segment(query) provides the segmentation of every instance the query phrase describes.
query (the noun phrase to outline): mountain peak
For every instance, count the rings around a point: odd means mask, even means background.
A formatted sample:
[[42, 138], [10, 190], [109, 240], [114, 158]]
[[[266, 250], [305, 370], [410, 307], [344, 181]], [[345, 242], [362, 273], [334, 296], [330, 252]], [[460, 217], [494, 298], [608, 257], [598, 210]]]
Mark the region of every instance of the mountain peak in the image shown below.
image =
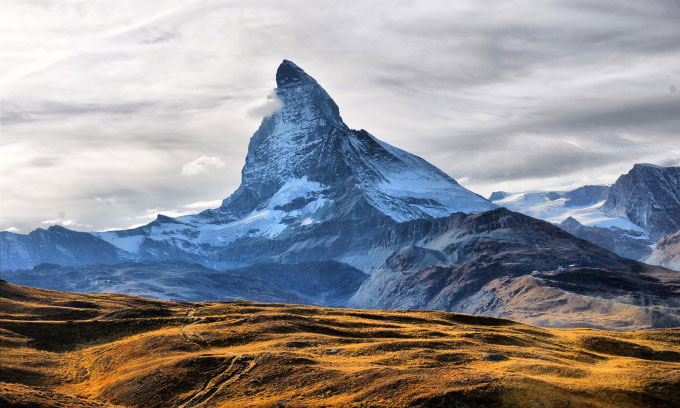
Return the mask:
[[[223, 201], [222, 209], [239, 216], [244, 216], [258, 208], [263, 208], [268, 200], [278, 197], [293, 186], [314, 186], [316, 190], [307, 193], [319, 195], [321, 190], [345, 194], [341, 202], [356, 203], [357, 210], [362, 205], [369, 206], [399, 222], [417, 218], [441, 217], [457, 211], [470, 213], [488, 210], [497, 207], [483, 198], [462, 188], [456, 181], [424, 160], [380, 141], [367, 132], [352, 130], [345, 124], [334, 101], [317, 81], [290, 60], [283, 60], [276, 71], [277, 95], [284, 106], [264, 119], [250, 141], [240, 187], [233, 195]], [[354, 201], [346, 199], [350, 191], [358, 197]], [[350, 214], [353, 210], [345, 209], [343, 214]]]
[[657, 165], [649, 163], [635, 163], [633, 169], [635, 170], [645, 168], [659, 169], [663, 169], [664, 167]]
[[298, 86], [308, 84], [316, 84], [316, 81], [303, 70], [290, 60], [284, 59], [277, 69], [276, 76], [277, 87], [281, 88], [288, 86]]

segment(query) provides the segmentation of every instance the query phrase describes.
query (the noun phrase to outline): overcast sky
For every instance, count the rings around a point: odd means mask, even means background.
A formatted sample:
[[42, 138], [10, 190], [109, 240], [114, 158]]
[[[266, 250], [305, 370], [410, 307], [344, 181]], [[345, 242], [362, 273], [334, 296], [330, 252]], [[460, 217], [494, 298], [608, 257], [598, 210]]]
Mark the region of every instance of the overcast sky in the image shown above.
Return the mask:
[[258, 126], [275, 83], [274, 72], [283, 58], [291, 59], [316, 79], [335, 100], [347, 125], [355, 129], [364, 128], [380, 139], [429, 160], [470, 189], [486, 196], [494, 190], [516, 191], [570, 188], [585, 184], [611, 183], [638, 161], [680, 166], [680, 1], [597, 0], [589, 1], [388, 1], [356, 2], [304, 1], [30, 0], [0, 0], [0, 230], [25, 232], [57, 223], [79, 231], [123, 228], [151, 221], [159, 212], [173, 216], [216, 206], [238, 186], [249, 139]]

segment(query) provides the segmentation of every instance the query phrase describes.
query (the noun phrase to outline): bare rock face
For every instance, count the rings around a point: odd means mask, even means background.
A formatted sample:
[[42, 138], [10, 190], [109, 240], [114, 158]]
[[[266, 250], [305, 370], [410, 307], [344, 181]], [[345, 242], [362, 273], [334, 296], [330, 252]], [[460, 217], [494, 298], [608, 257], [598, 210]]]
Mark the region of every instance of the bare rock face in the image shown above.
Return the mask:
[[634, 223], [649, 230], [651, 238], [655, 241], [680, 229], [680, 167], [664, 167], [647, 164], [637, 164], [628, 173], [619, 177], [615, 184], [611, 186], [603, 210], [610, 214], [626, 217]]
[[648, 264], [660, 265], [680, 272], [680, 230], [675, 233], [665, 236], [658, 242], [654, 251], [646, 261]]

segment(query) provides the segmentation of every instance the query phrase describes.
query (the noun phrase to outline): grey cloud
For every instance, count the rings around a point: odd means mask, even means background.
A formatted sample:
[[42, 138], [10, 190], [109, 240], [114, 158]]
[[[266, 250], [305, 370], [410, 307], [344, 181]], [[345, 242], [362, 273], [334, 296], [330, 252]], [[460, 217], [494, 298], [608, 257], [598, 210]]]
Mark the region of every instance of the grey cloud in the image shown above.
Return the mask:
[[536, 149], [523, 154], [505, 155], [496, 155], [489, 160], [482, 160], [480, 165], [468, 165], [462, 174], [469, 178], [470, 182], [495, 182], [539, 178], [547, 178], [557, 176], [566, 176], [589, 169], [601, 167], [621, 160], [621, 155], [614, 153], [600, 151], [594, 152], [586, 151], [576, 148], [565, 148], [561, 150], [557, 149], [548, 150]]
[[56, 166], [60, 163], [60, 159], [53, 157], [39, 157], [32, 159], [27, 162], [27, 166], [42, 168], [52, 167]]
[[13, 105], [5, 106], [2, 115], [2, 122], [7, 125], [11, 125], [17, 123], [59, 118], [67, 118], [75, 116], [96, 114], [127, 115], [139, 112], [152, 106], [153, 104], [149, 102], [143, 103], [120, 103], [116, 104], [92, 103], [71, 103], [51, 101], [45, 101], [36, 106], [26, 109]]
[[680, 128], [680, 97], [664, 97], [655, 99], [639, 101], [611, 106], [607, 106], [595, 111], [585, 109], [580, 112], [567, 115], [551, 123], [547, 123], [547, 126], [559, 129], [576, 129], [605, 128], [610, 130], [633, 127], [648, 130], [652, 129], [658, 132], [672, 133], [674, 138]]

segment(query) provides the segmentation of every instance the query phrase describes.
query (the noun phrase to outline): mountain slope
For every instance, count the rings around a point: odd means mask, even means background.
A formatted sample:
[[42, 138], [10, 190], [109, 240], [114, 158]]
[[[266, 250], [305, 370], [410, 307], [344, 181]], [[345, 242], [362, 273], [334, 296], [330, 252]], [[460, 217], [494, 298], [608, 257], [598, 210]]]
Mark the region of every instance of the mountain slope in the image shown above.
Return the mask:
[[273, 263], [257, 264], [247, 267], [229, 270], [225, 271], [226, 273], [246, 278], [254, 278], [268, 282], [295, 293], [304, 298], [313, 300], [317, 304], [331, 306], [346, 306], [348, 300], [369, 276], [346, 264], [334, 261], [320, 261], [318, 262], [306, 262], [294, 264], [281, 264]]
[[678, 232], [666, 236], [659, 240], [654, 251], [645, 262], [656, 265], [660, 265], [680, 272], [680, 230]]
[[314, 301], [286, 290], [276, 284], [253, 277], [242, 277], [211, 270], [199, 265], [176, 261], [146, 262], [131, 262], [107, 265], [101, 264], [82, 266], [63, 266], [48, 264], [41, 264], [29, 270], [1, 271], [0, 277], [12, 283], [46, 289], [86, 293], [121, 293], [158, 299], [167, 299], [183, 301], [232, 300], [245, 299], [266, 302], [281, 302], [305, 304], [314, 304]]
[[649, 239], [641, 232], [622, 229], [614, 226], [607, 228], [586, 226], [578, 222], [575, 218], [569, 217], [557, 225], [565, 231], [579, 238], [586, 240], [611, 251], [619, 255], [630, 259], [643, 260], [650, 255], [654, 242]]
[[602, 408], [677, 407], [680, 402], [680, 332], [672, 329], [617, 333], [586, 329], [543, 329], [500, 319], [429, 311], [365, 311], [244, 302], [176, 303], [112, 294], [84, 295], [27, 288], [0, 282], [0, 333], [2, 378], [0, 384], [0, 406], [51, 407], [239, 407], [545, 407]]
[[350, 301], [350, 307], [389, 309], [434, 309], [513, 318], [526, 322], [556, 327], [605, 327], [609, 329], [628, 330], [635, 328], [672, 327], [680, 325], [680, 278], [671, 271], [622, 258], [586, 241], [578, 239], [551, 224], [503, 208], [476, 215], [453, 214], [447, 218], [400, 223], [400, 228], [425, 230], [420, 240], [416, 239], [394, 251], [360, 288]]
[[628, 173], [619, 177], [615, 184], [611, 186], [606, 200], [602, 208], [608, 214], [625, 217], [636, 224], [649, 230], [652, 240], [656, 241], [665, 235], [673, 233], [680, 229], [680, 167], [664, 167], [648, 164], [636, 164]]

